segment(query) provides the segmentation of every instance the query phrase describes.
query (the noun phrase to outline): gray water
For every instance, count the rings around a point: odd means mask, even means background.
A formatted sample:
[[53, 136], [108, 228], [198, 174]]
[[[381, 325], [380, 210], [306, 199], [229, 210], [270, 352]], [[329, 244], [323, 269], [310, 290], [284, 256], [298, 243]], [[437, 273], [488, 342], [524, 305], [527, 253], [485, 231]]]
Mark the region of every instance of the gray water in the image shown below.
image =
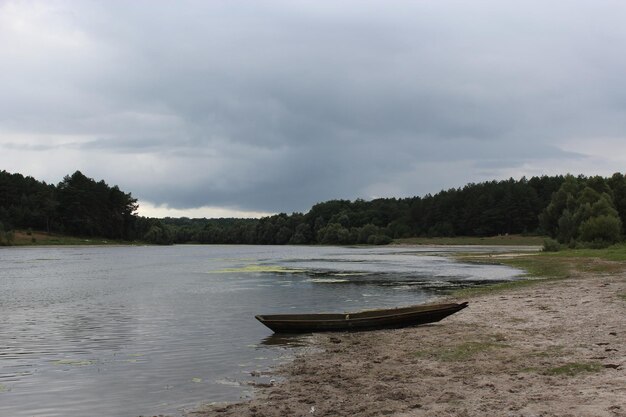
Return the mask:
[[250, 394], [246, 384], [254, 371], [265, 370], [294, 351], [290, 346], [303, 342], [297, 338], [278, 338], [254, 319], [253, 315], [286, 312], [352, 311], [364, 308], [399, 306], [427, 302], [450, 288], [514, 279], [520, 272], [508, 267], [465, 264], [435, 254], [443, 249], [239, 246], [5, 248], [0, 252], [0, 417], [44, 416], [53, 417], [175, 415], [206, 402], [236, 400]]

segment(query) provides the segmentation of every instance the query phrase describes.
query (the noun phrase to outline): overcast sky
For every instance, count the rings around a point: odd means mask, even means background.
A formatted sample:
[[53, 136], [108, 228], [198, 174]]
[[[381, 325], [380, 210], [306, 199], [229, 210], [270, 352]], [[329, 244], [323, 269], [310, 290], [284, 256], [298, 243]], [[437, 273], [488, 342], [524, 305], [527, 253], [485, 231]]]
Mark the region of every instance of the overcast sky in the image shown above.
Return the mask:
[[625, 1], [512, 1], [496, 0], [326, 1], [322, 0], [204, 1], [0, 1], [0, 168], [55, 183], [76, 170], [132, 193], [140, 201], [140, 214], [154, 216], [250, 216], [279, 212], [306, 211], [315, 203], [336, 198], [413, 197], [484, 180], [571, 173], [608, 175], [626, 171], [626, 8]]

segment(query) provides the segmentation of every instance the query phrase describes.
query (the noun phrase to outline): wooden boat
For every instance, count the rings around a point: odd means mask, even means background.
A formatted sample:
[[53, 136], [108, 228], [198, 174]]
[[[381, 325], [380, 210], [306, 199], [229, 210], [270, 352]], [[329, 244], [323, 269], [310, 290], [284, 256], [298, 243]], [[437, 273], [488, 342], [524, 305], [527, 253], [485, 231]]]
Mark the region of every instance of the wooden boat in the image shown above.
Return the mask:
[[436, 322], [467, 307], [468, 302], [458, 303], [419, 305], [407, 307], [390, 309], [369, 310], [352, 313], [331, 314], [327, 313], [315, 314], [292, 314], [258, 315], [254, 317], [276, 333], [300, 333], [330, 331], [347, 331], [407, 327]]

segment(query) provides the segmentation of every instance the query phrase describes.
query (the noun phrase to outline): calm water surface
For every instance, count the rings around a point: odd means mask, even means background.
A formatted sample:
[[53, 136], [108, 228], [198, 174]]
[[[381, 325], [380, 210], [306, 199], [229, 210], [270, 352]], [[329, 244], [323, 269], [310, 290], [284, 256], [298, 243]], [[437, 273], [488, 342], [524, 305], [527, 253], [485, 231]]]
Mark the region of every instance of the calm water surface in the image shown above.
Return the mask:
[[407, 305], [429, 301], [451, 287], [514, 279], [520, 272], [506, 267], [462, 264], [435, 254], [455, 248], [367, 248], [239, 246], [190, 246], [156, 247], [128, 247], [5, 248], [0, 253], [0, 417], [42, 416], [53, 417], [177, 415], [204, 402], [236, 400], [249, 394], [244, 382], [252, 380], [250, 372], [267, 369], [293, 351], [289, 346], [299, 339], [278, 339], [252, 317], [256, 314], [291, 312], [351, 311], [366, 308]]

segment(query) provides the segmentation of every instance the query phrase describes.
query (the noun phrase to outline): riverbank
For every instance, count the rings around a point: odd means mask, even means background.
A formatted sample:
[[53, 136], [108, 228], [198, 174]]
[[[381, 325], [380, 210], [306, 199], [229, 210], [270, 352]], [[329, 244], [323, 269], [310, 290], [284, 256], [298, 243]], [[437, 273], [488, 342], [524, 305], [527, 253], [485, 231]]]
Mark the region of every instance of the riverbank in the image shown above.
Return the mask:
[[37, 231], [32, 231], [14, 230], [12, 240], [9, 246], [86, 246], [95, 245], [99, 246], [104, 245], [144, 245], [147, 243], [139, 242], [134, 242], [108, 239], [100, 237], [92, 237], [88, 238]]
[[[542, 246], [544, 237], [538, 236], [504, 235], [499, 236], [483, 237], [452, 237], [430, 238], [422, 237], [395, 239], [389, 246], [448, 246], [452, 245], [471, 246], [478, 246], [482, 245], [493, 246]], [[14, 230], [10, 244], [7, 246], [53, 246], [76, 245], [145, 245], [150, 243], [139, 241], [131, 241], [115, 240], [98, 237], [90, 237], [90, 238], [52, 233], [41, 231]], [[4, 243], [0, 238], [0, 246]]]
[[626, 413], [626, 276], [624, 263], [585, 258], [572, 263], [566, 278], [516, 286], [503, 290], [463, 295], [470, 301], [470, 307], [436, 324], [413, 328], [355, 333], [318, 334], [314, 336], [314, 344], [322, 351], [306, 354], [275, 370], [275, 374], [287, 378], [280, 384], [258, 387], [254, 400], [235, 404], [214, 404], [187, 414], [194, 417], [221, 416], [425, 416], [473, 416], [548, 417], [580, 416], [625, 417]]
[[408, 245], [412, 246], [417, 245], [435, 246], [444, 245], [457, 245], [480, 246], [484, 245], [493, 246], [542, 246], [544, 242], [545, 236], [506, 235], [496, 235], [498, 236], [480, 237], [469, 236], [447, 237], [415, 237], [394, 239], [392, 245]]

